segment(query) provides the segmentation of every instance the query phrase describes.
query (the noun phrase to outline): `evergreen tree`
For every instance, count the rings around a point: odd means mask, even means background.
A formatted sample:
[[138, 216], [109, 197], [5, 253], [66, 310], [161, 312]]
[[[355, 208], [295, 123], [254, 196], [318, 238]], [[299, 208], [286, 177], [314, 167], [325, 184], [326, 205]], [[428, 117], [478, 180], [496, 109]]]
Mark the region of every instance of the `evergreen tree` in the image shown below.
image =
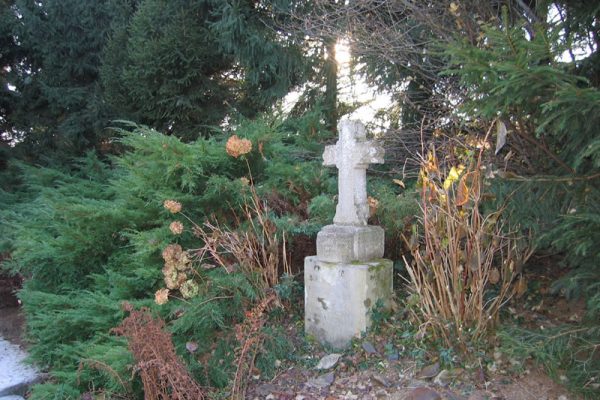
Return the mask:
[[[586, 41], [570, 41], [566, 24], [576, 24], [567, 20], [550, 23], [540, 22], [529, 27], [529, 31], [517, 22], [513, 27], [506, 17], [504, 27], [485, 26], [478, 46], [461, 39], [447, 51], [455, 67], [449, 72], [461, 79], [465, 93], [462, 111], [472, 119], [487, 122], [496, 119], [507, 129], [506, 146], [500, 153], [498, 163], [505, 165], [495, 187], [499, 201], [509, 200], [508, 204], [516, 223], [534, 233], [536, 245], [562, 253], [573, 272], [554, 286], [556, 290], [562, 289], [568, 295], [587, 294], [589, 315], [596, 317], [600, 314], [600, 253], [594, 250], [600, 239], [600, 192], [597, 187], [600, 177], [600, 92], [596, 82], [598, 47], [594, 44], [596, 27], [590, 27]], [[578, 46], [591, 44], [592, 51], [580, 60], [563, 61], [563, 52], [573, 53]], [[595, 15], [600, 11], [597, 4], [593, 10], [583, 7]], [[578, 72], [588, 72], [588, 77], [582, 76]]]
[[116, 116], [144, 123], [166, 132], [190, 139], [210, 132], [210, 127], [222, 123], [226, 116], [238, 113], [251, 117], [271, 106], [273, 102], [287, 94], [290, 89], [304, 80], [307, 68], [298, 45], [286, 42], [285, 37], [272, 30], [266, 23], [275, 16], [267, 4], [251, 1], [169, 0], [143, 0], [128, 18], [115, 27], [105, 53], [102, 71], [102, 81], [106, 89], [106, 100], [114, 107]]
[[109, 0], [91, 2], [52, 0], [41, 2], [24, 0], [16, 2], [16, 9], [13, 15], [17, 19], [15, 31], [20, 46], [27, 56], [25, 68], [20, 68], [20, 80], [16, 82], [16, 94], [19, 98], [18, 107], [13, 122], [23, 133], [23, 145], [28, 147], [30, 154], [49, 156], [54, 151], [62, 155], [81, 155], [88, 149], [95, 147], [106, 135], [107, 116], [102, 98], [102, 92], [98, 82], [100, 57], [112, 20], [117, 10]]

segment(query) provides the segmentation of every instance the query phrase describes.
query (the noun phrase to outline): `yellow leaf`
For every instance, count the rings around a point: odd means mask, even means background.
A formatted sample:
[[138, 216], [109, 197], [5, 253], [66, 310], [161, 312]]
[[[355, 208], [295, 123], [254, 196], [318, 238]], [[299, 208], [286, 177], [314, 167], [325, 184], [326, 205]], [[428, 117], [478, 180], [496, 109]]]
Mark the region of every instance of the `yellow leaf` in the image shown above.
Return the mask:
[[455, 202], [457, 206], [462, 206], [468, 202], [469, 198], [469, 189], [467, 185], [466, 184], [464, 177], [460, 181], [458, 185], [458, 188], [456, 193]]
[[367, 198], [369, 209], [369, 217], [371, 217], [375, 215], [377, 211], [379, 205], [379, 201], [375, 198], [370, 196], [368, 196], [368, 200]]
[[459, 8], [459, 7], [455, 2], [451, 2], [450, 5], [450, 12], [454, 15], [456, 15]]
[[405, 188], [405, 185], [403, 181], [398, 179], [393, 179], [394, 184], [395, 183], [403, 188]]
[[457, 168], [453, 166], [448, 174], [448, 175], [443, 184], [443, 188], [447, 191], [453, 183], [457, 181], [459, 178], [460, 174], [464, 171], [465, 167], [461, 165]]

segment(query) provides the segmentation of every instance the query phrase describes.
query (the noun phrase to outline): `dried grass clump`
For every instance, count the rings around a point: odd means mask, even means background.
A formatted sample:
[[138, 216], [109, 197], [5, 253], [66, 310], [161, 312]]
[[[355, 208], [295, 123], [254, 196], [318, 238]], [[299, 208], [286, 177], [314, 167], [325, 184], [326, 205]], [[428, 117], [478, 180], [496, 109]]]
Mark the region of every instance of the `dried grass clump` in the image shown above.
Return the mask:
[[512, 296], [514, 289], [512, 283], [517, 273], [517, 269], [527, 257], [519, 253], [518, 238], [503, 225], [501, 216], [503, 209], [483, 215], [480, 209], [483, 186], [480, 164], [481, 155], [475, 165], [465, 169], [455, 169], [446, 175], [439, 171], [434, 151], [422, 165], [420, 182], [422, 186], [421, 200], [423, 236], [417, 241], [416, 231], [408, 242], [413, 256], [412, 264], [405, 260], [410, 279], [411, 296], [409, 302], [411, 319], [419, 325], [423, 334], [428, 330], [436, 338], [442, 339], [448, 346], [457, 346], [464, 351], [472, 344], [483, 338], [497, 322], [499, 310]]
[[187, 399], [193, 400], [204, 399], [205, 395], [204, 391], [193, 379], [182, 362], [177, 358], [170, 334], [164, 329], [165, 323], [160, 319], [154, 319], [147, 307], [136, 311], [131, 304], [124, 302], [122, 307], [131, 314], [112, 332], [127, 337], [128, 346], [136, 362], [134, 372], [139, 373], [142, 380], [144, 391], [144, 398], [148, 400], [163, 399], [163, 400], [174, 399], [182, 400]]
[[235, 228], [221, 226], [217, 221], [206, 221], [203, 226], [195, 225], [193, 230], [195, 235], [199, 237], [205, 245], [196, 252], [201, 259], [210, 258], [213, 262], [230, 273], [233, 266], [237, 265], [248, 276], [258, 275], [259, 279], [258, 285], [261, 293], [265, 293], [266, 289], [271, 288], [279, 283], [279, 267], [283, 266], [283, 273], [291, 274], [286, 248], [285, 232], [279, 234], [276, 226], [268, 217], [268, 208], [259, 198], [253, 185], [250, 184], [251, 195], [249, 202], [244, 204], [242, 220], [238, 220]]

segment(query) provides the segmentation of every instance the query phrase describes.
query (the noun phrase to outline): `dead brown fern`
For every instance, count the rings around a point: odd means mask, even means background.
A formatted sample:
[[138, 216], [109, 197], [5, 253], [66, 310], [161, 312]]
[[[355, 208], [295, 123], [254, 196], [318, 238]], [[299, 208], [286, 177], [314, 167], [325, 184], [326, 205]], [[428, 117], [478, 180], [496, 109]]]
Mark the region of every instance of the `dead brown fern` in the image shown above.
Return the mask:
[[250, 310], [246, 312], [246, 318], [242, 323], [235, 325], [235, 335], [239, 345], [235, 350], [236, 360], [236, 372], [232, 383], [231, 394], [231, 400], [243, 399], [245, 395], [248, 377], [254, 368], [254, 364], [257, 353], [261, 348], [264, 341], [264, 337], [262, 329], [267, 319], [266, 314], [278, 301], [278, 296], [273, 290], [269, 290], [265, 298], [264, 298]]
[[177, 356], [172, 341], [171, 334], [164, 329], [165, 325], [164, 321], [153, 317], [148, 309], [144, 307], [136, 311], [131, 304], [124, 302], [123, 309], [131, 314], [120, 325], [112, 330], [116, 334], [126, 337], [129, 349], [133, 355], [135, 362], [134, 372], [139, 374], [143, 384], [145, 400], [175, 399], [180, 400], [188, 399], [192, 400], [204, 399], [205, 395], [204, 391], [192, 378], [184, 365]]

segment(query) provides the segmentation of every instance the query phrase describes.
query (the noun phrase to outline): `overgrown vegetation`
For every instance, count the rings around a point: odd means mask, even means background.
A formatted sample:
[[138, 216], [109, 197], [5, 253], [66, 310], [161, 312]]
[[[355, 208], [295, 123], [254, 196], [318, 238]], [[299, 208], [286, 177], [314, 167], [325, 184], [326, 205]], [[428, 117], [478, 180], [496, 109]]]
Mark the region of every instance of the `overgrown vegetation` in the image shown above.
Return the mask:
[[[15, 231], [11, 243], [13, 257], [9, 268], [24, 275], [27, 281], [20, 295], [27, 313], [32, 356], [41, 364], [50, 367], [54, 378], [60, 385], [49, 383], [34, 389], [33, 398], [67, 397], [93, 389], [132, 395], [120, 382], [128, 380], [128, 360], [126, 343], [108, 333], [125, 317], [119, 305], [126, 300], [136, 307], [147, 306], [164, 317], [174, 338], [175, 348], [182, 352], [190, 342], [197, 343], [198, 349], [192, 353], [186, 350], [184, 359], [195, 379], [203, 385], [224, 387], [234, 372], [231, 363], [222, 361], [235, 357], [228, 347], [233, 340], [232, 327], [246, 318], [244, 312], [264, 295], [264, 289], [277, 285], [282, 259], [271, 259], [282, 247], [282, 236], [274, 243], [276, 221], [289, 219], [311, 225], [311, 220], [305, 220], [307, 201], [298, 201], [298, 195], [310, 198], [327, 193], [334, 187], [329, 176], [312, 168], [286, 170], [285, 186], [281, 187], [281, 176], [268, 175], [272, 163], [293, 165], [302, 161], [303, 153], [289, 139], [285, 147], [281, 141], [291, 133], [300, 136], [303, 132], [289, 131], [285, 124], [264, 119], [242, 124], [237, 130], [252, 142], [254, 151], [245, 155], [246, 160], [232, 158], [226, 151], [227, 133], [222, 138], [202, 139], [189, 144], [144, 127], [131, 126], [120, 131], [119, 145], [123, 147], [122, 155], [111, 160], [112, 167], [91, 155], [79, 162], [75, 173], [67, 174], [56, 169], [21, 166], [25, 182], [22, 197], [30, 199], [3, 211], [3, 217]], [[190, 220], [218, 222], [225, 233], [238, 237], [239, 259], [233, 258], [223, 250], [224, 241], [216, 242], [213, 256], [202, 258], [198, 247], [210, 248], [211, 242], [201, 234], [203, 226], [191, 224]], [[160, 306], [154, 303], [153, 293], [165, 285], [183, 298]], [[263, 250], [252, 263], [242, 246], [251, 235], [257, 250]], [[273, 198], [291, 206], [278, 214], [258, 197]], [[170, 287], [166, 274], [175, 272], [186, 279], [175, 278]], [[88, 369], [87, 364], [106, 365], [106, 370]], [[77, 372], [81, 359], [90, 361]], [[242, 222], [235, 216], [247, 216]], [[233, 228], [247, 229], [246, 234]], [[319, 162], [304, 160], [307, 165]], [[222, 264], [216, 262], [220, 253]], [[253, 176], [248, 176], [250, 164]]]
[[482, 150], [469, 166], [458, 166], [445, 173], [439, 168], [435, 151], [431, 151], [423, 163], [421, 175], [421, 201], [423, 244], [419, 245], [416, 230], [408, 241], [414, 261], [410, 263], [405, 259], [410, 280], [410, 296], [407, 301], [413, 322], [418, 325], [423, 337], [428, 330], [432, 332], [434, 338], [441, 339], [449, 348], [454, 347], [465, 353], [481, 344], [498, 322], [500, 308], [507, 303], [514, 291], [512, 283], [526, 259], [515, 232], [505, 226], [501, 208], [485, 215], [480, 210], [486, 182], [481, 174]]
[[[341, 3], [324, 0], [159, 0], [51, 1], [9, 0], [0, 2], [0, 203], [0, 257], [2, 272], [22, 275], [26, 282], [19, 295], [25, 309], [32, 359], [51, 372], [51, 380], [34, 388], [31, 399], [78, 398], [87, 393], [118, 397], [166, 396], [179, 390], [147, 362], [168, 363], [197, 397], [217, 389], [234, 397], [243, 397], [246, 376], [256, 368], [269, 375], [273, 360], [293, 351], [276, 327], [279, 305], [301, 308], [287, 297], [298, 282], [292, 281], [321, 226], [332, 221], [337, 192], [334, 174], [321, 166], [322, 145], [331, 141], [338, 112], [350, 106], [339, 104], [335, 57], [337, 39], [347, 39], [353, 52], [353, 71], [391, 94], [394, 104], [382, 116], [388, 161], [370, 181], [372, 221], [385, 227], [387, 256], [394, 259], [396, 271], [411, 280], [407, 311], [418, 328], [396, 324], [400, 338], [433, 331], [448, 360], [452, 352], [469, 351], [497, 328], [504, 352], [533, 356], [554, 375], [562, 369], [573, 388], [592, 398], [596, 392], [600, 305], [600, 126], [600, 6], [591, 1], [450, 1], [425, 2], [362, 0]], [[586, 315], [579, 325], [544, 332], [499, 324], [500, 309], [514, 293], [527, 293], [526, 262], [532, 253], [557, 257], [568, 272], [552, 285], [552, 295], [586, 299]], [[147, 361], [141, 340], [127, 330], [136, 318], [164, 343], [166, 359]], [[301, 98], [288, 115], [280, 114], [281, 99], [295, 89]], [[415, 352], [423, 352], [424, 341], [415, 342]], [[111, 334], [118, 325], [125, 337]], [[121, 308], [126, 301], [133, 320]], [[401, 261], [410, 249], [414, 258]]]

